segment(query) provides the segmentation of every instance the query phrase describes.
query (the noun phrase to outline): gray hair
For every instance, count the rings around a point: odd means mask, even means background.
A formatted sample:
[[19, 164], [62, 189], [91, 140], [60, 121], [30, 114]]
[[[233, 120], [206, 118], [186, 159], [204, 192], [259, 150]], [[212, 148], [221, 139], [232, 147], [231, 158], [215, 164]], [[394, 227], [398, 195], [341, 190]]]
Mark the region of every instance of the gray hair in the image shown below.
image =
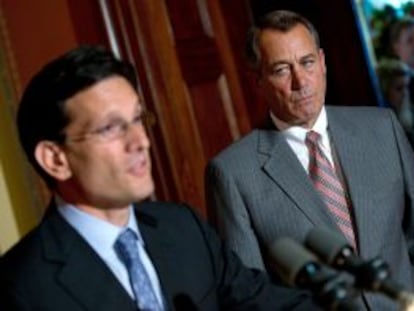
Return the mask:
[[291, 11], [283, 10], [276, 10], [278, 11], [273, 11], [267, 14], [255, 25], [251, 27], [247, 35], [245, 50], [246, 59], [253, 69], [258, 70], [261, 62], [261, 56], [259, 46], [259, 38], [263, 30], [270, 29], [283, 32], [287, 32], [298, 25], [302, 25], [307, 28], [314, 39], [315, 43], [318, 48], [320, 47], [320, 41], [318, 32], [311, 22], [300, 14]]

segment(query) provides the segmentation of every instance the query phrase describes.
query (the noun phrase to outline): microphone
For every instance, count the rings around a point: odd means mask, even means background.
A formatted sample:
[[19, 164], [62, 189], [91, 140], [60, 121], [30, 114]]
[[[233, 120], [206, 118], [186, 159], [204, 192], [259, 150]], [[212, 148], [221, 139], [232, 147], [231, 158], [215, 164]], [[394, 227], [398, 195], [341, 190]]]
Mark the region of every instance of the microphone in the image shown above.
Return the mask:
[[317, 258], [303, 247], [290, 238], [281, 238], [274, 242], [269, 249], [270, 254], [273, 261], [272, 265], [282, 279], [291, 286], [297, 286], [311, 291], [314, 295], [315, 301], [322, 306], [331, 310], [355, 310], [357, 309], [352, 299], [357, 295], [351, 286], [350, 280], [346, 278], [344, 274], [339, 274], [334, 270], [319, 263]]
[[320, 257], [321, 260], [335, 268], [347, 271], [353, 275], [355, 279], [355, 287], [365, 290], [381, 292], [391, 298], [396, 300], [405, 306], [414, 304], [414, 295], [406, 290], [402, 286], [391, 279], [391, 274], [389, 266], [385, 261], [378, 257], [365, 261], [355, 255], [353, 248], [343, 236], [336, 232], [323, 228], [315, 228], [309, 232], [304, 245]]

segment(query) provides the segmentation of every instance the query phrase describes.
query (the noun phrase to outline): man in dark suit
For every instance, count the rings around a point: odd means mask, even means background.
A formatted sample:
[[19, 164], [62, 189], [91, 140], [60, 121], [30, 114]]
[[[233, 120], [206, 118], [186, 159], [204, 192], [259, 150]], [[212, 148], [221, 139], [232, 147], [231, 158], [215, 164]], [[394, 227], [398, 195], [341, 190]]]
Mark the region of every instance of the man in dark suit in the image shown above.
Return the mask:
[[219, 310], [293, 309], [302, 299], [301, 295], [289, 298], [284, 289], [271, 286], [262, 272], [245, 268], [234, 254], [225, 249], [213, 231], [186, 206], [176, 204], [145, 201], [154, 190], [149, 152], [150, 143], [143, 124], [148, 118], [136, 89], [136, 77], [131, 65], [115, 58], [111, 53], [97, 47], [81, 47], [65, 54], [47, 65], [32, 79], [24, 93], [18, 111], [18, 128], [22, 145], [29, 159], [53, 192], [53, 199], [41, 223], [0, 259], [0, 310], [137, 310]]
[[[343, 234], [363, 258], [370, 259], [379, 255], [390, 265], [393, 277], [411, 291], [414, 287], [414, 276], [410, 256], [413, 252], [414, 232], [414, 162], [413, 153], [401, 128], [391, 110], [371, 107], [325, 107], [326, 70], [323, 52], [319, 45], [318, 35], [312, 24], [300, 15], [286, 11], [274, 11], [265, 16], [249, 34], [247, 55], [257, 74], [259, 87], [269, 106], [270, 118], [268, 127], [254, 130], [210, 161], [206, 171], [206, 190], [210, 209], [214, 210], [219, 232], [247, 266], [266, 270], [277, 279], [277, 272], [273, 270], [268, 247], [281, 236], [290, 236], [302, 243], [311, 229], [317, 227], [326, 227]], [[375, 310], [392, 310], [398, 306], [390, 300], [378, 295], [364, 295], [364, 305]], [[312, 139], [316, 135], [320, 140], [313, 144]]]

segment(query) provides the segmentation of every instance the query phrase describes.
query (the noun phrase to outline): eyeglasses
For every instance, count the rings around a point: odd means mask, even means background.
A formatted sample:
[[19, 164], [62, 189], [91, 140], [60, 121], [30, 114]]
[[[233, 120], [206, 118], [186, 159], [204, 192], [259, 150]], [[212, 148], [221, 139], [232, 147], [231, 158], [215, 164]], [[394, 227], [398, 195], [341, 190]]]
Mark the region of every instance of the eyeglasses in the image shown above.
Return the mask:
[[66, 142], [80, 142], [91, 138], [95, 138], [102, 142], [106, 142], [114, 140], [120, 138], [125, 137], [129, 130], [131, 126], [139, 127], [148, 128], [154, 125], [156, 121], [154, 114], [148, 111], [142, 111], [140, 114], [135, 116], [131, 121], [127, 121], [123, 119], [115, 119], [93, 130], [87, 132], [81, 135], [72, 137], [66, 136]]

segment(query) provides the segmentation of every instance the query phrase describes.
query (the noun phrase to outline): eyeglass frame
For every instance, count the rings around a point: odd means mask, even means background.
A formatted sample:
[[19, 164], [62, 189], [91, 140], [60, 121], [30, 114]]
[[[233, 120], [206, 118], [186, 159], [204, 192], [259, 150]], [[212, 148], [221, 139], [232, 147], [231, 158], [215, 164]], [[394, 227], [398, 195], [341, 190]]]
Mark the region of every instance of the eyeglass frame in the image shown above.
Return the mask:
[[130, 127], [137, 126], [141, 126], [145, 129], [152, 127], [156, 122], [156, 117], [151, 111], [147, 110], [142, 110], [139, 114], [133, 117], [131, 121], [127, 121], [123, 119], [119, 119], [113, 120], [104, 125], [98, 127], [92, 130], [87, 131], [82, 134], [74, 136], [69, 136], [64, 133], [64, 141], [67, 142], [75, 142], [73, 143], [82, 142], [88, 140], [92, 137], [96, 137], [98, 141], [103, 142], [109, 142], [126, 136], [130, 129]]

